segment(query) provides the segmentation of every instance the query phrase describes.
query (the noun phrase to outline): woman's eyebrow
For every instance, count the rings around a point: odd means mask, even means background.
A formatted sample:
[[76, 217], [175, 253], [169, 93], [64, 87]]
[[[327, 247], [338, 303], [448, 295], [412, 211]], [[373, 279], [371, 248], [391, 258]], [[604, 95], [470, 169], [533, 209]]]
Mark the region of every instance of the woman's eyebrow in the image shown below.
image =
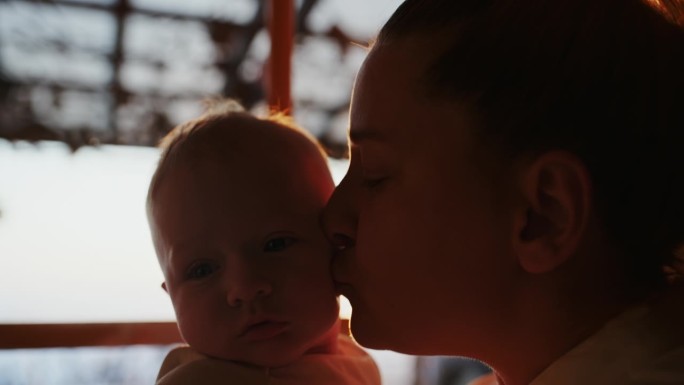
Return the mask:
[[379, 131], [375, 129], [371, 129], [363, 128], [365, 129], [349, 130], [349, 138], [351, 142], [357, 144], [361, 142], [371, 140], [380, 141], [384, 139], [384, 135]]

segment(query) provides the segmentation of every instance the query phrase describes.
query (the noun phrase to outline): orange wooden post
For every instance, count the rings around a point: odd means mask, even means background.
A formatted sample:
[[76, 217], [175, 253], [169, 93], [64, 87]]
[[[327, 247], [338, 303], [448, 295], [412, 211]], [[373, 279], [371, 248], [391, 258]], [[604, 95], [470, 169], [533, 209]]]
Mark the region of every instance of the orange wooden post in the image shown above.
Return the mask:
[[294, 4], [293, 0], [270, 0], [267, 12], [268, 24], [271, 41], [271, 50], [268, 64], [266, 70], [266, 89], [268, 105], [271, 110], [282, 111], [288, 114], [292, 114], [291, 85], [291, 61], [293, 46], [294, 24]]

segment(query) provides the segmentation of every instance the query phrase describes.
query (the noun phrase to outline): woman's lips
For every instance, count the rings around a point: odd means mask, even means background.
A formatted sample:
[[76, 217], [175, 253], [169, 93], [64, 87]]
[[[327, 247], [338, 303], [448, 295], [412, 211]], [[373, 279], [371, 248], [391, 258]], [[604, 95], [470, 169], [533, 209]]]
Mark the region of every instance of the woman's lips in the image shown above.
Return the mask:
[[261, 321], [263, 322], [254, 323], [244, 329], [244, 330], [240, 335], [240, 337], [250, 342], [259, 341], [270, 339], [275, 337], [286, 331], [289, 325], [287, 322], [269, 321]]

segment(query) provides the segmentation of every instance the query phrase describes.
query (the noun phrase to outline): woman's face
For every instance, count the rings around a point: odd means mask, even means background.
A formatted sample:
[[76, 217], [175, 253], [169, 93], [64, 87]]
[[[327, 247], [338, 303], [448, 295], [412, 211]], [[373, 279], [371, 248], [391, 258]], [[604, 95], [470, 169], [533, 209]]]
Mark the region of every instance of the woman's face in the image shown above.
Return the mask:
[[463, 107], [457, 104], [431, 100], [424, 94], [419, 78], [427, 64], [420, 47], [409, 41], [373, 48], [357, 78], [352, 101], [350, 121], [351, 163], [349, 171], [334, 193], [324, 213], [324, 223], [330, 239], [350, 238], [333, 262], [333, 274], [340, 292], [349, 299], [353, 309], [351, 327], [355, 339], [369, 348], [389, 349], [415, 354], [456, 354], [454, 344], [466, 353], [472, 346], [492, 337], [493, 323], [499, 322], [506, 311], [507, 297], [517, 265], [510, 249], [511, 220], [505, 209], [505, 184], [493, 176], [494, 162], [475, 139], [472, 121]]

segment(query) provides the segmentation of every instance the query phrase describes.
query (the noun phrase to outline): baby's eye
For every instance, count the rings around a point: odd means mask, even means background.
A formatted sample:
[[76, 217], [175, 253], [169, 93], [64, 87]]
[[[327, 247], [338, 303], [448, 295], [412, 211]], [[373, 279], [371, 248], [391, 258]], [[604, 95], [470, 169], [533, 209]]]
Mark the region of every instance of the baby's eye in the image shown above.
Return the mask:
[[197, 263], [192, 265], [188, 270], [186, 277], [192, 280], [200, 280], [209, 276], [215, 272], [218, 268], [217, 266], [208, 262]]
[[296, 239], [292, 237], [276, 237], [278, 238], [273, 238], [269, 240], [265, 243], [263, 251], [266, 252], [276, 252], [284, 250], [290, 246], [295, 243]]

